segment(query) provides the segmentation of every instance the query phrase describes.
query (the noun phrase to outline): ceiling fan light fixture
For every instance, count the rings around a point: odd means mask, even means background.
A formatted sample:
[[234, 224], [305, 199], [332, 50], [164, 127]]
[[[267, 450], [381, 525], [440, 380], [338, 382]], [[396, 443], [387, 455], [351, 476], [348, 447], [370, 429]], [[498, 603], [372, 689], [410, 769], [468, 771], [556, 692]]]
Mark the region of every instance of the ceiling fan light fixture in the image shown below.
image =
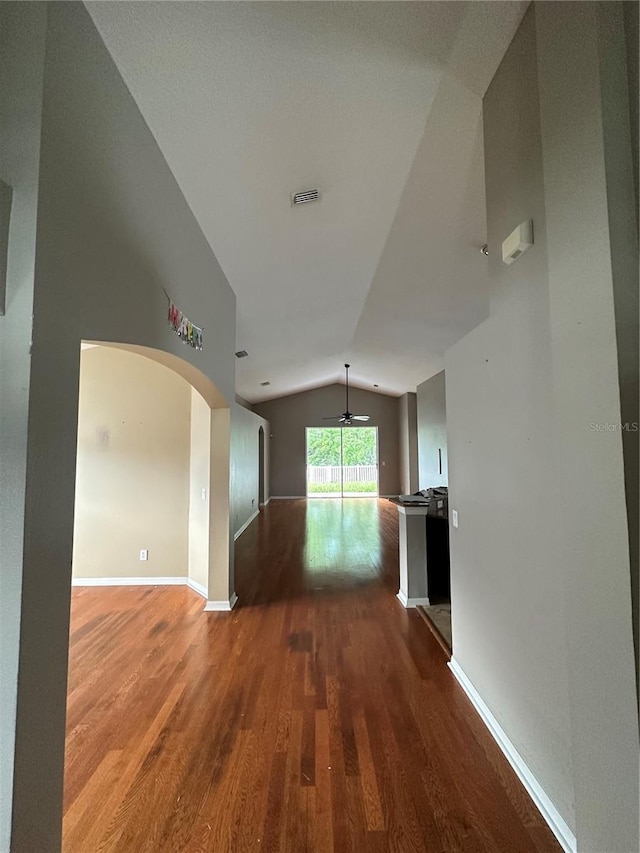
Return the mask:
[[349, 384], [348, 373], [350, 365], [345, 363], [345, 383], [346, 403], [345, 410], [340, 416], [326, 417], [322, 420], [333, 420], [345, 425], [352, 425], [353, 421], [358, 421], [365, 422], [370, 420], [370, 416], [366, 415], [355, 415], [349, 411]]

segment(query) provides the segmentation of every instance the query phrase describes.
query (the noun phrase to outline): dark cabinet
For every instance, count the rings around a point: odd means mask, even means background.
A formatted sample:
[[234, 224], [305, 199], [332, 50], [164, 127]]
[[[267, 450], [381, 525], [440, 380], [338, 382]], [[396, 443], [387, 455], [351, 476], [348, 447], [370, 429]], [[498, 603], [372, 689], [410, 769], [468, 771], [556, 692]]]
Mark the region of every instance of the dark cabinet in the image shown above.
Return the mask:
[[447, 516], [433, 516], [427, 515], [426, 523], [427, 569], [427, 576], [428, 596], [431, 604], [450, 600], [450, 569], [449, 546], [449, 525]]

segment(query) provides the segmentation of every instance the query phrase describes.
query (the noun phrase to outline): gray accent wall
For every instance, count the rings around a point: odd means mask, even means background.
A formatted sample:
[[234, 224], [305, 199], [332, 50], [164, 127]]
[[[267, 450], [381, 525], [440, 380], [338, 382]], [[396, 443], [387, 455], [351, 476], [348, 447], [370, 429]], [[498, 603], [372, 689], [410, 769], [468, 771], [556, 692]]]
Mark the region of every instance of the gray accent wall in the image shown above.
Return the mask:
[[419, 489], [424, 489], [440, 485], [448, 485], [447, 429], [445, 379], [445, 372], [443, 370], [417, 387], [417, 419], [418, 439]]
[[[639, 328], [640, 265], [638, 259], [638, 99], [638, 68], [640, 60], [638, 37], [639, 4], [633, 2], [609, 3], [601, 12], [600, 27], [600, 49], [604, 98], [603, 127], [605, 138], [609, 232], [612, 245], [612, 261], [618, 354], [621, 418], [623, 423], [631, 426], [622, 433], [629, 536], [637, 683], [640, 670], [640, 627], [639, 608], [640, 586], [640, 445], [638, 429], [640, 424], [640, 396], [639, 377], [640, 361]], [[630, 148], [626, 140], [629, 133], [632, 143]]]
[[[9, 247], [10, 284], [6, 317], [0, 318], [2, 348], [2, 425], [0, 457], [11, 458], [9, 478], [15, 489], [8, 498], [3, 468], [2, 613], [1, 638], [2, 727], [0, 849], [6, 850], [10, 819], [13, 851], [60, 851], [67, 667], [80, 343], [82, 339], [137, 344], [169, 353], [196, 369], [218, 388], [219, 404], [229, 406], [234, 399], [235, 296], [82, 3], [0, 4], [0, 30], [8, 39], [0, 102], [8, 147], [2, 146], [3, 179], [15, 187], [14, 199], [26, 228]], [[184, 345], [167, 325], [165, 288], [192, 320], [205, 328], [204, 352], [199, 353]], [[33, 348], [29, 353], [33, 294]], [[229, 532], [219, 531], [226, 549]]]
[[636, 217], [638, 220], [640, 203], [639, 172], [640, 142], [639, 136], [640, 66], [639, 58], [640, 54], [640, 35], [639, 30], [640, 4], [631, 0], [626, 0], [622, 4], [623, 9], [626, 47], [626, 61], [629, 86], [629, 105], [631, 130], [634, 183], [636, 198]]
[[[288, 396], [254, 404], [254, 411], [269, 422], [271, 439], [270, 488], [272, 497], [299, 497], [306, 495], [306, 427], [339, 426], [337, 421], [322, 420], [328, 416], [339, 415], [345, 409], [345, 386], [334, 384]], [[398, 407], [397, 398], [356, 388], [350, 388], [349, 396], [350, 410], [355, 414], [368, 414], [372, 419], [365, 425], [378, 427], [379, 480], [379, 491], [381, 495], [399, 494], [401, 481], [399, 465]]]
[[269, 473], [268, 469], [269, 451], [269, 422], [237, 403], [232, 406], [231, 421], [231, 520], [234, 536], [259, 510], [259, 450], [258, 437], [260, 426], [264, 429], [265, 440], [264, 466], [265, 501], [269, 500]]
[[409, 392], [399, 397], [398, 401], [400, 470], [401, 482], [400, 486], [402, 494], [413, 494], [419, 489], [418, 466], [417, 402], [416, 393]]
[[25, 509], [28, 412], [34, 277], [44, 52], [46, 17], [44, 5], [39, 3], [1, 3], [0, 11], [0, 179], [13, 188], [7, 267], [6, 314], [0, 317], [0, 849], [8, 852], [10, 842], [17, 689]]
[[[566, 584], [565, 630], [568, 650], [577, 833], [579, 849], [617, 851], [640, 849], [638, 803], [638, 717], [634, 673], [628, 523], [626, 511], [624, 431], [614, 427], [623, 421], [620, 350], [634, 347], [618, 318], [621, 275], [628, 266], [632, 243], [621, 245], [621, 234], [612, 239], [610, 225], [624, 217], [629, 225], [633, 218], [629, 204], [632, 189], [616, 198], [619, 180], [611, 175], [612, 164], [629, 178], [629, 121], [627, 112], [613, 112], [605, 102], [611, 95], [611, 81], [624, 88], [626, 77], [619, 74], [623, 38], [619, 3], [540, 5], [536, 7], [540, 96], [548, 250], [556, 438], [560, 448], [556, 458], [562, 514], [562, 552], [558, 558]], [[625, 104], [623, 92], [617, 91], [617, 104]], [[618, 137], [626, 137], [622, 149], [618, 148]], [[609, 780], [603, 797], [603, 779]]]
[[[484, 131], [491, 303], [489, 319], [448, 351], [445, 358], [451, 508], [459, 512], [459, 529], [451, 529], [453, 655], [577, 839], [577, 851], [623, 853], [638, 849], [638, 731], [631, 608], [630, 567], [621, 430], [605, 426], [621, 420], [615, 277], [620, 250], [609, 231], [609, 196], [607, 111], [601, 107], [608, 62], [617, 62], [621, 32], [609, 28], [610, 50], [601, 50], [608, 4], [539, 3], [531, 5], [484, 99]], [[536, 244], [510, 267], [501, 263], [500, 243], [521, 221], [532, 218]]]

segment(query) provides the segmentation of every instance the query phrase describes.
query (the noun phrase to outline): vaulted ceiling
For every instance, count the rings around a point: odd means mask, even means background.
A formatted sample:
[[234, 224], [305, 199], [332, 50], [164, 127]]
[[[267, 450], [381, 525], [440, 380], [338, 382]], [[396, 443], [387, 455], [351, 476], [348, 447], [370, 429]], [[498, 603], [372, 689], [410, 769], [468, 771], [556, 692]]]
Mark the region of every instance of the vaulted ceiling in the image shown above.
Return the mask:
[[[525, 2], [156, 2], [90, 2], [87, 7], [237, 296], [237, 349], [247, 349], [249, 357], [237, 362], [237, 393], [254, 402], [343, 379], [343, 362], [350, 361], [352, 383], [395, 395], [411, 390], [442, 367], [444, 351], [488, 315], [486, 263], [479, 250], [485, 239], [481, 99], [523, 15]], [[307, 188], [320, 188], [321, 201], [293, 207], [290, 194]]]

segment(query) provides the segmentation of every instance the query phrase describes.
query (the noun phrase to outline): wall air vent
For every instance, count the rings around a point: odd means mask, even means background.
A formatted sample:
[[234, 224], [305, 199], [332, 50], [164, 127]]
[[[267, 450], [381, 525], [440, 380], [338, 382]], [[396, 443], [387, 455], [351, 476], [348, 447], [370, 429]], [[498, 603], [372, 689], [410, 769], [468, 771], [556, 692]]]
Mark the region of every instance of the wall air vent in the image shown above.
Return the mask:
[[317, 189], [311, 189], [291, 194], [291, 201], [292, 205], [298, 205], [320, 200], [320, 191]]
[[249, 353], [245, 350], [240, 350], [235, 353], [235, 355], [238, 359], [243, 358], [248, 357]]
[[260, 385], [263, 387], [269, 386], [271, 384], [270, 381], [265, 381], [260, 383]]

